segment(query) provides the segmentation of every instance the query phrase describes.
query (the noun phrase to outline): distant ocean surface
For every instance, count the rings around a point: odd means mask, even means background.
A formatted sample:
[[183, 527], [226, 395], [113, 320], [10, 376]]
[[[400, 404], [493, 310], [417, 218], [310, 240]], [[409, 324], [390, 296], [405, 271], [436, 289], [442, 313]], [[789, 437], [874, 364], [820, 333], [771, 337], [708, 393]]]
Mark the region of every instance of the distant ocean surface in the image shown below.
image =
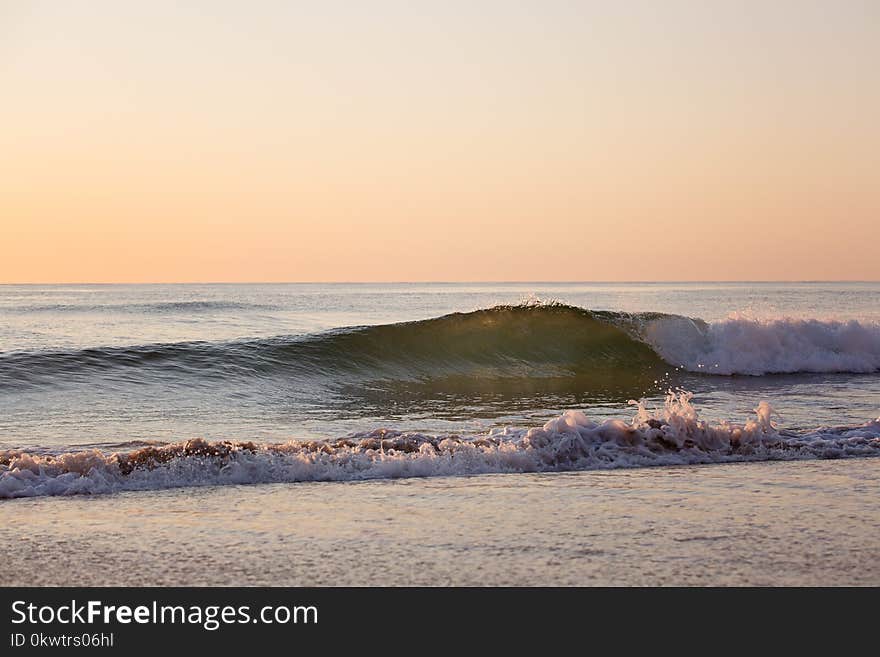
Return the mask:
[[874, 283], [434, 284], [100, 285], [0, 285], [0, 498], [106, 493], [210, 485], [376, 479], [494, 473], [554, 472], [703, 463], [880, 456], [880, 284]]

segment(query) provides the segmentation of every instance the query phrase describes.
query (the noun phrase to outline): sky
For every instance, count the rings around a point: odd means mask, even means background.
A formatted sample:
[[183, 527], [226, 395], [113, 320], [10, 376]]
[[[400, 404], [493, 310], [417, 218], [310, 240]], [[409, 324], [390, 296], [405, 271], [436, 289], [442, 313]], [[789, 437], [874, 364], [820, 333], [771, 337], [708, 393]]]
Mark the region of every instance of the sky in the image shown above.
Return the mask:
[[880, 3], [869, 0], [786, 1], [420, 1], [82, 1], [0, 0], [0, 283], [82, 282], [644, 280], [878, 280], [880, 273]]

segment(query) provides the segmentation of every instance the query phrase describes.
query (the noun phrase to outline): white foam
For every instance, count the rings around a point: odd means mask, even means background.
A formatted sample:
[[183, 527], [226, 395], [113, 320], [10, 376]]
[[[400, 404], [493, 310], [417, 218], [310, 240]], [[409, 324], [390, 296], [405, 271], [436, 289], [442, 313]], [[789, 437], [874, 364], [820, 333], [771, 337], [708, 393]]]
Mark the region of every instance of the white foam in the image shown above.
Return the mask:
[[540, 428], [496, 430], [476, 437], [441, 436], [378, 430], [334, 441], [294, 442], [270, 445], [213, 443], [197, 440], [124, 454], [106, 454], [92, 450], [53, 456], [15, 451], [0, 452], [0, 498], [54, 495], [92, 494], [209, 485], [318, 481], [349, 481], [387, 478], [581, 470], [745, 461], [880, 456], [880, 419], [858, 427], [829, 428], [798, 434], [781, 432], [773, 425], [771, 407], [762, 401], [756, 408], [755, 417], [741, 424], [700, 421], [689, 392], [670, 393], [662, 410], [650, 411], [640, 402], [634, 418], [593, 421], [580, 411], [567, 411]]
[[681, 317], [668, 317], [652, 321], [643, 330], [643, 337], [668, 363], [695, 372], [730, 375], [735, 374], [757, 375], [800, 372], [831, 373], [835, 372], [866, 373], [880, 371], [880, 324], [869, 322], [786, 318], [766, 320], [733, 316], [724, 320], [707, 324]]

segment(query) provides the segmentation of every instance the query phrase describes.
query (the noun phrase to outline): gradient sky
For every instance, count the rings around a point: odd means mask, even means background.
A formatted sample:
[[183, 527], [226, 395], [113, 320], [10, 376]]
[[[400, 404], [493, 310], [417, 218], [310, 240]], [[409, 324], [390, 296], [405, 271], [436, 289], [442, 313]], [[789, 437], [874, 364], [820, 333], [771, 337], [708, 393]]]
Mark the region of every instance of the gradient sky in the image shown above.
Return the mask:
[[880, 3], [873, 1], [675, 2], [473, 1], [150, 2], [0, 0], [0, 282], [350, 281], [365, 280], [653, 280], [880, 279]]

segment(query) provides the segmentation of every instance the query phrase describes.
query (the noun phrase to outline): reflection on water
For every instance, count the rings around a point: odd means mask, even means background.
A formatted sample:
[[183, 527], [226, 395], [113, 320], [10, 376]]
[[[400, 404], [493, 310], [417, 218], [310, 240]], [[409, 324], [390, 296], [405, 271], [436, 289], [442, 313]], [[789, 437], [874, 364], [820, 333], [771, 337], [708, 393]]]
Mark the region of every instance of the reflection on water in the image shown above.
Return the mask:
[[343, 483], [283, 484], [149, 491], [85, 498], [36, 498], [3, 502], [4, 523], [0, 524], [0, 550], [6, 586], [68, 585], [73, 575], [79, 585], [283, 585], [880, 585], [879, 459], [739, 464], [572, 473], [497, 475]]

